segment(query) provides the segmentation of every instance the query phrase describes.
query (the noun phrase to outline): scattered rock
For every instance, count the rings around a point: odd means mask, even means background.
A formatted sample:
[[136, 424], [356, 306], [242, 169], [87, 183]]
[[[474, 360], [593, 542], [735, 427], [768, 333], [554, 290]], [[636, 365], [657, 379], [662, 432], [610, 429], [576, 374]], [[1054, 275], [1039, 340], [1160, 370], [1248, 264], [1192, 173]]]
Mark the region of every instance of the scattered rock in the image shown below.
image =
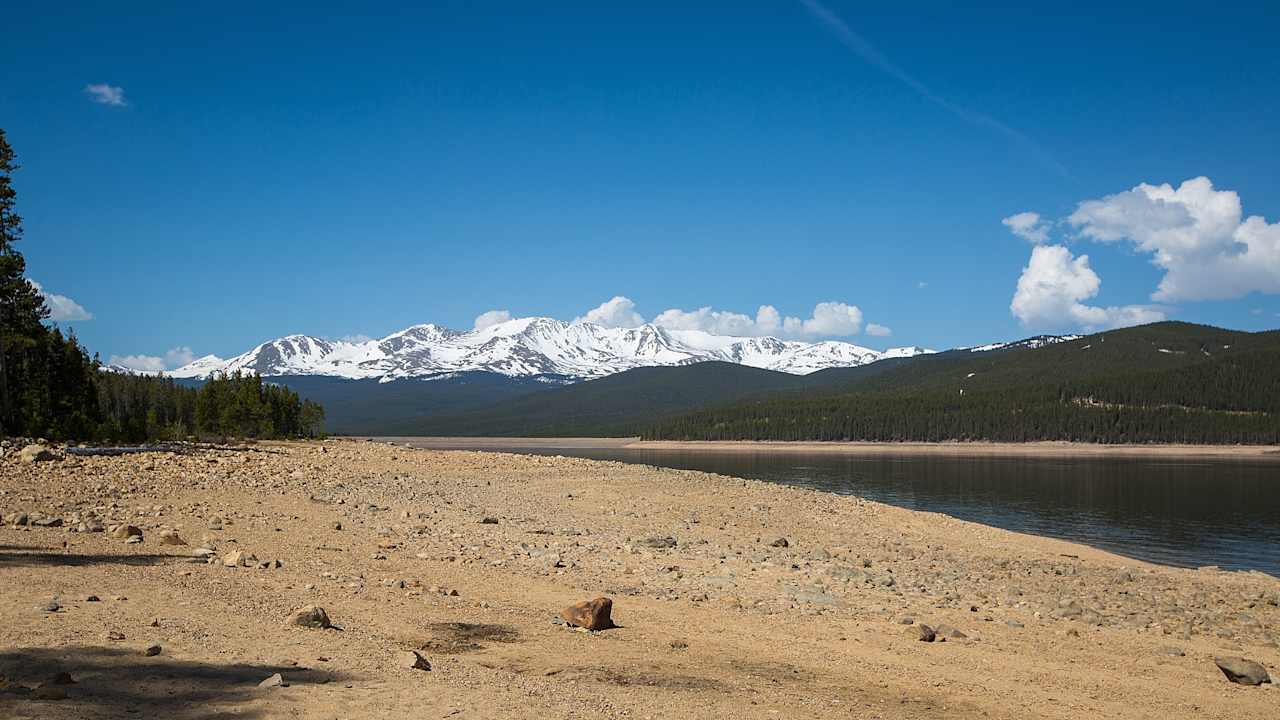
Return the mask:
[[161, 645], [157, 644], [152, 644], [146, 648], [143, 652], [144, 656], [151, 657], [159, 655], [162, 651]]
[[1165, 646], [1160, 651], [1163, 655], [1175, 657], [1181, 657], [1185, 656], [1185, 652], [1181, 648], [1174, 646]]
[[611, 618], [612, 600], [607, 597], [599, 597], [592, 600], [581, 602], [570, 606], [561, 611], [560, 616], [568, 625], [594, 631], [604, 630], [616, 627]]
[[913, 639], [924, 642], [934, 642], [937, 637], [936, 633], [930, 626], [923, 624], [914, 624], [906, 628], [906, 632], [907, 636]]
[[941, 624], [933, 628], [935, 633], [938, 638], [963, 640], [968, 638], [967, 634], [955, 627], [947, 624]]
[[284, 679], [280, 673], [276, 673], [258, 683], [258, 688], [265, 688], [288, 687], [288, 683]]
[[286, 620], [286, 624], [302, 627], [325, 629], [332, 627], [329, 617], [323, 608], [312, 605], [307, 605], [292, 612]]
[[160, 533], [160, 545], [181, 546], [188, 544], [180, 537], [176, 531], [171, 530]]
[[494, 517], [484, 517], [480, 520], [480, 524], [498, 524], [498, 519]]
[[44, 612], [49, 613], [58, 613], [62, 608], [57, 598], [53, 598], [48, 602], [39, 608]]
[[677, 547], [677, 539], [669, 536], [654, 536], [639, 540], [636, 544], [645, 547], [653, 549], [669, 549]]
[[253, 555], [240, 550], [236, 550], [226, 554], [223, 558], [223, 565], [227, 567], [252, 566], [257, 564], [257, 558]]
[[32, 444], [24, 447], [20, 452], [20, 462], [27, 463], [45, 462], [55, 460], [57, 456], [51, 449], [46, 446], [38, 444]]
[[410, 650], [396, 653], [396, 665], [405, 669], [413, 669], [430, 671], [432, 669], [429, 661], [417, 652]]
[[61, 517], [40, 515], [31, 518], [30, 525], [40, 527], [60, 527], [65, 523]]
[[110, 631], [106, 633], [106, 639], [110, 641], [122, 641], [126, 639], [124, 634], [120, 632], [116, 631]]
[[1234, 683], [1246, 685], [1259, 685], [1272, 682], [1266, 668], [1258, 662], [1235, 656], [1214, 657], [1214, 662], [1229, 680]]
[[139, 528], [133, 525], [123, 524], [113, 527], [110, 534], [113, 538], [120, 539], [127, 539], [131, 537], [137, 537], [141, 538], [144, 532]]
[[771, 547], [782, 548], [786, 548], [790, 546], [789, 541], [784, 537], [779, 537], [770, 543]]
[[96, 595], [88, 595], [85, 600], [87, 602], [100, 602], [100, 598]]

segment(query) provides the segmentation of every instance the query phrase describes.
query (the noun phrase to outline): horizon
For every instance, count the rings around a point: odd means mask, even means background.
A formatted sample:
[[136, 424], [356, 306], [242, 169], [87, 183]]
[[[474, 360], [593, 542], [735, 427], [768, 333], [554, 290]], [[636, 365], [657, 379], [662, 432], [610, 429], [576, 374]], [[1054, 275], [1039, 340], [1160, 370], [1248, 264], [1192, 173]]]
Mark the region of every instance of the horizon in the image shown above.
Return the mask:
[[670, 329], [883, 347], [956, 348], [1047, 334], [1079, 333], [1170, 319], [1254, 332], [1280, 326], [1280, 179], [1261, 158], [1280, 156], [1278, 57], [1269, 52], [1267, 10], [1244, 4], [1206, 15], [1196, 6], [1160, 6], [1158, 27], [1148, 7], [1107, 8], [1113, 23], [1093, 23], [1090, 5], [1062, 9], [1050, 20], [1031, 8], [959, 10], [946, 5], [862, 13], [851, 3], [802, 0], [723, 11], [658, 3], [635, 8], [576, 5], [413, 8], [392, 19], [360, 8], [301, 15], [281, 5], [213, 19], [193, 8], [131, 9], [78, 6], [57, 15], [22, 7], [0, 60], [15, 72], [0, 88], [0, 120], [23, 168], [13, 177], [27, 233], [19, 246], [59, 325], [72, 328], [91, 352], [171, 370], [198, 356], [231, 357], [266, 340], [298, 333], [327, 338], [380, 337], [423, 320], [463, 330], [504, 317], [587, 318], [609, 328], [648, 322]]

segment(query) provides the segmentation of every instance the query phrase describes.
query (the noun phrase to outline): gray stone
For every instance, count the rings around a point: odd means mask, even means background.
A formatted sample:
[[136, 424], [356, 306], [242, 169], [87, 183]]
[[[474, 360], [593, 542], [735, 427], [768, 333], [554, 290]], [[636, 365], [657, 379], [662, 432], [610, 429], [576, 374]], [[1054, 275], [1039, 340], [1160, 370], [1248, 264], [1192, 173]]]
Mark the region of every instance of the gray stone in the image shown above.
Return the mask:
[[1214, 657], [1215, 663], [1228, 679], [1234, 683], [1246, 685], [1259, 685], [1272, 682], [1266, 668], [1258, 662], [1235, 656]]

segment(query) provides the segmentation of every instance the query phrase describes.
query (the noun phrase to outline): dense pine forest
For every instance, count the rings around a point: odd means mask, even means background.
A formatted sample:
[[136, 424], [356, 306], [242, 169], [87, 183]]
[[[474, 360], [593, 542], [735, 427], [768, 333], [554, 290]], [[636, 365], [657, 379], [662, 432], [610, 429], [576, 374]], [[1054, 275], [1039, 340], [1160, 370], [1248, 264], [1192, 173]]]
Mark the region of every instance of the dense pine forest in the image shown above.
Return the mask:
[[644, 433], [650, 439], [708, 440], [1021, 441], [1054, 440], [1109, 443], [1280, 444], [1280, 333], [1241, 333], [1183, 323], [1160, 323], [1095, 335], [1040, 349], [980, 354], [952, 352], [802, 391], [705, 408], [655, 424]]
[[103, 371], [96, 357], [92, 359], [73, 335], [47, 323], [49, 312], [41, 295], [25, 276], [25, 258], [15, 245], [23, 235], [10, 176], [19, 168], [4, 131], [0, 128], [0, 435], [42, 437], [57, 440], [91, 440], [134, 442], [163, 439], [174, 440], [195, 436], [275, 438], [313, 436], [322, 431], [323, 409], [286, 388], [263, 382], [259, 376], [226, 375], [209, 381], [198, 389], [180, 386], [162, 377], [128, 375]]

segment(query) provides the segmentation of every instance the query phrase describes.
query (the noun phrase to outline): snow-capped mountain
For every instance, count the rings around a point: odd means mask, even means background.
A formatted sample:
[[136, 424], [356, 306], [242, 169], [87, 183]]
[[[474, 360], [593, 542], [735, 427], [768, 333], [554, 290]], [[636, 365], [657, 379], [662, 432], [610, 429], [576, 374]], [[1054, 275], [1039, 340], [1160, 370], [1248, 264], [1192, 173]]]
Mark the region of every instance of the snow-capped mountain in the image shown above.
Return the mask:
[[430, 324], [414, 326], [377, 340], [346, 342], [295, 334], [263, 343], [243, 354], [225, 360], [209, 355], [167, 374], [179, 378], [204, 378], [218, 372], [251, 371], [265, 376], [315, 375], [388, 381], [405, 378], [426, 378], [468, 371], [491, 372], [514, 377], [552, 377], [570, 381], [600, 377], [638, 367], [679, 365], [707, 361], [723, 361], [803, 375], [827, 368], [863, 365], [887, 357], [908, 357], [933, 351], [915, 347], [879, 351], [844, 342], [831, 341], [813, 342], [786, 341], [771, 337], [732, 337], [687, 330], [672, 330], [649, 324], [634, 328], [608, 328], [585, 322], [567, 323], [549, 318], [521, 318], [465, 332]]

